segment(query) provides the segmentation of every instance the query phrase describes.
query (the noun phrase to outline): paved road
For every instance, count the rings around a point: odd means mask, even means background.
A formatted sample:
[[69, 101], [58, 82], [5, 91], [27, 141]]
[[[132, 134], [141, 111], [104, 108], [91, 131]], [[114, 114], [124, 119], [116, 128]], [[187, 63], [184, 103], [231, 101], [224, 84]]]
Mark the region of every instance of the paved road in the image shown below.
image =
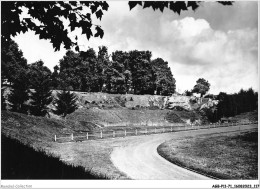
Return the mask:
[[200, 180], [211, 179], [207, 177], [188, 170], [175, 165], [160, 156], [157, 152], [157, 147], [162, 143], [169, 140], [186, 136], [196, 136], [202, 134], [206, 134], [217, 133], [221, 132], [226, 133], [231, 131], [235, 131], [251, 129], [257, 128], [257, 125], [246, 125], [244, 126], [238, 126], [219, 128], [206, 129], [191, 131], [187, 131], [161, 134], [146, 136], [145, 140], [141, 140], [134, 141], [122, 147], [116, 147], [111, 155], [111, 159], [115, 166], [121, 171], [127, 174], [130, 178], [134, 179], [149, 180], [147, 179], [158, 180]]

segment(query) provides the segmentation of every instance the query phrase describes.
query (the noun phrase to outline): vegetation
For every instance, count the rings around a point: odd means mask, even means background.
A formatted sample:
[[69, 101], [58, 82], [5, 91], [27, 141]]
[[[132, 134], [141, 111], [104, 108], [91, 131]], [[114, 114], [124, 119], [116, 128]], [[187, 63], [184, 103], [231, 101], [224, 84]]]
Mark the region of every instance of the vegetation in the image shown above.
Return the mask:
[[242, 113], [256, 111], [258, 110], [258, 92], [256, 92], [251, 88], [247, 89], [249, 90], [245, 90], [241, 89], [238, 93], [230, 94], [229, 94], [222, 92], [221, 92], [215, 97], [214, 98], [219, 101], [215, 109], [210, 109], [206, 110], [206, 115], [211, 122], [215, 122], [219, 120], [223, 117], [232, 117], [238, 115]]
[[58, 97], [54, 100], [54, 104], [56, 109], [52, 111], [56, 114], [59, 115], [61, 115], [62, 117], [66, 117], [66, 115], [71, 113], [75, 111], [77, 108], [76, 102], [77, 98], [74, 93], [70, 93], [70, 91], [67, 91], [63, 90], [60, 94], [58, 91], [57, 96]]
[[139, 51], [135, 50], [130, 52], [116, 51], [112, 53], [112, 60], [110, 62], [107, 47], [101, 46], [99, 49], [98, 54], [91, 48], [85, 52], [76, 53], [72, 51], [67, 51], [66, 55], [59, 61], [59, 68], [55, 67], [55, 71], [59, 69], [59, 73], [56, 72], [52, 75], [54, 80], [61, 84], [56, 87], [62, 89], [65, 85], [68, 89], [85, 92], [102, 92], [122, 94], [126, 93], [141, 94], [155, 94], [169, 95], [175, 92], [175, 81], [167, 62], [160, 58], [151, 61], [152, 52], [148, 51]]
[[51, 80], [51, 71], [45, 66], [42, 65], [45, 64], [41, 61], [36, 61], [38, 62], [29, 65], [29, 70], [31, 89], [32, 87], [33, 91], [31, 91], [31, 97], [30, 95], [31, 100], [30, 107], [30, 113], [33, 115], [40, 116], [44, 116], [49, 113], [48, 108], [49, 110], [48, 106], [52, 101]]
[[[33, 170], [37, 176], [47, 177], [49, 173], [48, 179], [54, 179], [49, 176], [59, 179], [62, 177], [62, 166], [64, 172], [63, 179], [67, 174], [66, 178], [76, 179], [66, 171], [68, 170], [82, 178], [81, 176], [91, 174], [96, 178], [100, 178], [119, 179], [117, 178], [127, 179], [126, 175], [116, 169], [111, 161], [110, 156], [114, 146], [117, 142], [111, 140], [104, 143], [104, 141], [90, 141], [87, 143], [65, 143], [61, 145], [53, 142], [55, 133], [58, 136], [68, 136], [67, 133], [76, 133], [85, 129], [86, 127], [69, 120], [57, 119], [35, 116], [25, 115], [20, 113], [5, 111], [1, 111], [1, 133], [5, 136], [12, 139], [16, 139], [26, 145], [31, 146], [37, 151], [47, 151], [49, 158], [42, 154], [35, 154], [35, 150], [23, 152], [24, 147], [16, 148], [1, 141], [2, 149], [1, 154], [10, 157], [10, 160], [2, 157], [2, 171], [5, 163], [7, 173], [10, 177], [11, 167], [17, 168], [16, 165], [25, 164], [26, 166], [28, 162], [32, 161], [33, 168], [29, 165], [28, 165], [31, 169], [18, 170], [14, 169], [17, 177], [18, 174], [23, 174], [28, 176], [33, 175], [28, 172]], [[39, 172], [41, 165], [37, 165], [36, 163], [42, 163], [47, 167], [42, 169], [45, 171], [49, 166], [44, 163], [49, 163], [56, 167], [59, 172], [50, 173], [44, 172], [41, 176]], [[65, 164], [52, 159], [51, 156], [60, 157], [64, 162], [73, 165], [68, 167], [67, 169]], [[77, 168], [77, 166], [84, 166], [84, 168]], [[26, 156], [26, 160], [23, 159], [22, 155]], [[38, 162], [37, 158], [44, 161]], [[85, 169], [87, 173], [82, 174]], [[11, 166], [10, 163], [14, 163], [14, 166]]]
[[25, 71], [23, 72], [20, 71], [17, 75], [19, 76], [14, 80], [13, 81], [11, 87], [11, 92], [8, 98], [9, 104], [10, 102], [11, 111], [27, 114], [28, 110], [28, 106], [26, 103], [29, 98], [29, 91], [28, 80], [25, 74], [26, 74]]
[[[14, 36], [18, 33], [22, 32], [26, 32], [29, 30], [33, 31], [38, 34], [40, 39], [46, 39], [50, 40], [53, 45], [54, 51], [59, 50], [62, 43], [66, 49], [70, 49], [72, 46], [76, 46], [76, 50], [80, 49], [77, 42], [78, 36], [72, 39], [72, 38], [68, 36], [69, 32], [73, 32], [77, 28], [82, 28], [82, 34], [85, 34], [87, 38], [93, 37], [92, 29], [94, 26], [96, 31], [94, 37], [98, 37], [103, 38], [104, 33], [100, 26], [92, 23], [92, 19], [93, 13], [99, 19], [101, 20], [103, 13], [103, 11], [107, 11], [109, 6], [105, 1], [89, 2], [91, 1], [80, 1], [68, 2], [55, 1], [51, 2], [4, 2], [1, 4], [2, 16], [1, 23], [3, 27], [2, 34], [1, 32], [2, 41], [6, 41], [10, 40], [11, 36]], [[20, 19], [20, 15], [23, 13], [25, 8], [29, 10], [28, 13], [28, 17]], [[65, 29], [64, 20], [70, 24], [68, 26], [71, 30]], [[87, 13], [86, 8], [88, 12], [92, 13]]]
[[[68, 165], [62, 162], [58, 157], [54, 157], [50, 154], [46, 154], [46, 152], [42, 151], [37, 151], [34, 149], [21, 143], [21, 142], [17, 140], [11, 139], [2, 134], [1, 137], [1, 160], [2, 164], [1, 169], [1, 179], [36, 179], [95, 179], [99, 178], [93, 175], [88, 172], [86, 172], [84, 168], [78, 166]], [[99, 179], [103, 179], [100, 176]]]
[[[163, 13], [164, 9], [169, 9], [175, 13], [178, 13], [180, 16], [181, 11], [186, 11], [190, 8], [195, 11], [201, 4], [201, 1], [188, 1], [187, 3], [183, 1], [129, 1], [130, 10], [133, 9], [136, 5], [140, 5], [143, 9], [146, 8], [153, 8], [153, 10], [159, 10]], [[219, 1], [217, 2], [223, 5], [231, 5], [234, 3], [231, 1]]]
[[203, 78], [199, 78], [196, 82], [196, 84], [193, 89], [192, 92], [199, 93], [201, 94], [201, 97], [206, 94], [209, 90], [210, 89], [210, 85], [208, 81], [207, 81]]
[[[201, 137], [181, 139], [177, 141], [176, 140], [168, 141], [162, 144], [158, 148], [158, 153], [165, 158], [175, 164], [195, 170], [202, 173], [216, 177], [220, 179], [229, 179], [233, 180], [244, 179], [258, 179], [258, 132], [247, 132], [249, 133], [236, 134], [229, 136], [211, 136], [205, 135]], [[222, 151], [225, 150], [225, 153]]]

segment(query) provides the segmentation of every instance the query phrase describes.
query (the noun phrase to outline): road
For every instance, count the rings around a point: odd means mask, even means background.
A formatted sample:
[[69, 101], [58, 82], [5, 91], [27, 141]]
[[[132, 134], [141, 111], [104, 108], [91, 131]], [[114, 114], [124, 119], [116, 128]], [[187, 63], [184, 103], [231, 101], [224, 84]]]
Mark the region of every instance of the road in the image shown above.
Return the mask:
[[171, 163], [162, 157], [157, 153], [157, 147], [162, 143], [168, 140], [175, 139], [183, 137], [196, 136], [203, 134], [209, 134], [220, 133], [227, 134], [231, 132], [239, 132], [243, 130], [252, 129], [257, 128], [257, 125], [246, 125], [242, 126], [237, 126], [207, 129], [189, 131], [175, 132], [171, 133], [159, 134], [147, 136], [141, 136], [147, 138], [144, 140], [138, 140], [135, 142], [128, 143], [124, 146], [116, 147], [113, 151], [111, 155], [111, 159], [113, 163], [119, 170], [123, 172], [132, 179], [143, 180], [201, 180], [212, 179], [210, 178], [188, 170], [180, 167]]

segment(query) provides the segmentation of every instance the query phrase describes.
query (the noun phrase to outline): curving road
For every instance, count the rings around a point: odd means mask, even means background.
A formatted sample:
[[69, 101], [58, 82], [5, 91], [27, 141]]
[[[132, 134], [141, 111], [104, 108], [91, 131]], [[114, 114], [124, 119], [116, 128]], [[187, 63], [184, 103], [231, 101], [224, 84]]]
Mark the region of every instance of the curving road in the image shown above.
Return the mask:
[[191, 136], [195, 136], [203, 134], [208, 134], [219, 133], [221, 132], [226, 133], [232, 131], [237, 131], [257, 128], [257, 125], [248, 125], [244, 126], [235, 126], [222, 128], [202, 129], [203, 130], [186, 131], [161, 134], [145, 136], [138, 136], [143, 138], [143, 140], [132, 140], [132, 142], [127, 144], [124, 146], [115, 148], [111, 155], [111, 159], [115, 166], [121, 171], [127, 174], [130, 178], [134, 179], [149, 180], [147, 179], [158, 180], [199, 180], [212, 179], [205, 176], [199, 174], [180, 167], [171, 163], [162, 157], [157, 153], [157, 147], [162, 143], [168, 140], [176, 138]]

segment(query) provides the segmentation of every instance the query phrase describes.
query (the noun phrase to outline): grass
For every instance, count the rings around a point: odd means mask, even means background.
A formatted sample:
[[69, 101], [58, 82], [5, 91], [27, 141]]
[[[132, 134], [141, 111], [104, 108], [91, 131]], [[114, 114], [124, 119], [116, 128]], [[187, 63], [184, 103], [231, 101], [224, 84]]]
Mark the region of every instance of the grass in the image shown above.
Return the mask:
[[[110, 159], [110, 154], [113, 149], [113, 147], [102, 142], [96, 141], [98, 142], [92, 141], [88, 143], [82, 142], [61, 144], [53, 142], [54, 134], [61, 135], [74, 132], [79, 127], [65, 120], [58, 120], [32, 116], [29, 116], [17, 113], [5, 111], [1, 111], [1, 133], [10, 140], [4, 143], [1, 141], [2, 147], [1, 155], [2, 159], [2, 165], [6, 165], [5, 170], [6, 170], [4, 178], [17, 178], [24, 174], [28, 178], [32, 178], [35, 173], [33, 168], [37, 168], [37, 164], [41, 164], [42, 161], [35, 163], [28, 171], [30, 172], [24, 172], [20, 173], [18, 167], [28, 164], [33, 159], [38, 159], [39, 156], [34, 153], [35, 152], [45, 153], [43, 155], [50, 154], [43, 158], [44, 160], [52, 162], [49, 158], [55, 157], [59, 157], [62, 162], [63, 162], [62, 167], [68, 165], [73, 167], [68, 169], [75, 173], [85, 170], [86, 173], [78, 173], [80, 179], [82, 174], [85, 178], [100, 178], [117, 179], [119, 178], [124, 179], [128, 179], [125, 175], [116, 169]], [[17, 140], [25, 148], [31, 148], [25, 154], [18, 148], [12, 147], [11, 140]], [[20, 162], [19, 158], [23, 158], [22, 163], [18, 163], [14, 168], [15, 171], [12, 177], [12, 173], [8, 172], [8, 167], [12, 167], [13, 162]], [[45, 179], [48, 175], [39, 175], [40, 179]], [[75, 179], [68, 174], [68, 177], [63, 176], [58, 178], [68, 178]], [[57, 175], [47, 179], [58, 179]], [[87, 177], [83, 174], [87, 174], [92, 176]], [[4, 153], [5, 155], [6, 153], [5, 160], [3, 160]], [[51, 169], [49, 169], [49, 174], [51, 175]], [[55, 164], [59, 164], [57, 160]], [[83, 169], [76, 167], [84, 167]], [[28, 158], [24, 159], [23, 156]], [[22, 171], [26, 167], [23, 167]], [[64, 175], [64, 167], [63, 173]], [[76, 170], [81, 169], [83, 170]]]
[[[125, 126], [138, 126], [142, 125], [153, 126], [164, 126], [171, 123], [184, 123], [182, 119], [186, 120], [191, 114], [194, 115], [194, 112], [184, 111], [186, 112], [175, 110], [166, 110], [168, 109], [160, 110], [155, 110], [143, 109], [133, 110], [125, 108], [116, 108], [108, 110], [102, 109], [88, 109], [82, 108], [69, 115], [66, 119], [73, 120], [78, 123], [81, 121], [86, 122], [90, 122], [95, 123], [104, 127]], [[197, 117], [199, 116], [195, 114]], [[100, 128], [95, 128], [98, 129]]]
[[60, 161], [58, 157], [54, 157], [50, 154], [43, 151], [37, 151], [30, 147], [23, 144], [17, 140], [11, 139], [2, 134], [1, 137], [1, 179], [63, 179], [95, 179], [99, 178], [104, 179], [104, 178], [95, 176], [88, 173], [83, 167], [79, 166], [75, 166], [66, 164]]
[[160, 145], [157, 150], [160, 155], [175, 164], [192, 169], [205, 174], [213, 176], [220, 179], [232, 179], [236, 180], [241, 179], [258, 179], [258, 132], [247, 132], [238, 135], [233, 134], [232, 136], [211, 136], [206, 135], [196, 138], [187, 138], [176, 141], [171, 140]]
[[61, 156], [62, 160], [68, 164], [72, 164], [75, 166], [83, 166], [89, 172], [96, 177], [111, 179], [130, 179], [126, 175], [118, 170], [113, 164], [110, 158], [110, 154], [112, 153], [114, 146], [120, 145], [125, 142], [119, 142], [112, 140], [101, 140], [97, 141], [93, 140], [93, 141], [76, 142], [68, 143], [55, 143], [51, 150], [52, 152]]

